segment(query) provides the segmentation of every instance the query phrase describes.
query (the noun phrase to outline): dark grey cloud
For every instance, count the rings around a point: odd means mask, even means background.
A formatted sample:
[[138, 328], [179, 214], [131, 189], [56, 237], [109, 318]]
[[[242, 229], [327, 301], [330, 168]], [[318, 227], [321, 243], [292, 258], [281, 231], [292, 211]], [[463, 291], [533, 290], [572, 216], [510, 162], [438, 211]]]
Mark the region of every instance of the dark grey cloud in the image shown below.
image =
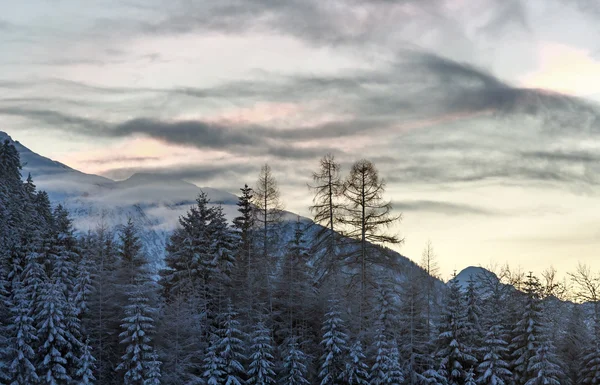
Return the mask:
[[464, 215], [483, 215], [487, 216], [492, 215], [497, 215], [497, 213], [483, 208], [466, 204], [440, 201], [422, 200], [414, 200], [410, 201], [393, 201], [392, 205], [395, 210], [406, 212], [424, 212], [442, 214], [451, 216]]
[[192, 145], [199, 148], [214, 148], [223, 149], [233, 146], [255, 146], [259, 144], [260, 138], [255, 137], [244, 130], [235, 130], [226, 126], [197, 121], [166, 122], [148, 119], [134, 119], [118, 125], [108, 132], [109, 135], [124, 136], [141, 133], [166, 142], [182, 145]]
[[159, 160], [161, 157], [151, 156], [114, 156], [110, 157], [106, 157], [99, 159], [91, 159], [83, 161], [83, 163], [101, 165], [112, 163], [121, 162], [142, 162], [154, 160]]

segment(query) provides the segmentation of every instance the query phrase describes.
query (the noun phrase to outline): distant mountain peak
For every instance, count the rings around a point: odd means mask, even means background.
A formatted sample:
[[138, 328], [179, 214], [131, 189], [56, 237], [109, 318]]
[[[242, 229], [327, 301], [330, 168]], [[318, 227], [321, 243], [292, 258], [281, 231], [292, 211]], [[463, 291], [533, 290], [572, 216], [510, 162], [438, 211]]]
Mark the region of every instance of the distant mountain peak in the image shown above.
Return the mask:
[[456, 275], [456, 279], [463, 288], [466, 288], [468, 285], [470, 280], [474, 280], [476, 283], [481, 281], [485, 277], [491, 276], [498, 281], [496, 274], [482, 267], [474, 266], [470, 266], [465, 268]]

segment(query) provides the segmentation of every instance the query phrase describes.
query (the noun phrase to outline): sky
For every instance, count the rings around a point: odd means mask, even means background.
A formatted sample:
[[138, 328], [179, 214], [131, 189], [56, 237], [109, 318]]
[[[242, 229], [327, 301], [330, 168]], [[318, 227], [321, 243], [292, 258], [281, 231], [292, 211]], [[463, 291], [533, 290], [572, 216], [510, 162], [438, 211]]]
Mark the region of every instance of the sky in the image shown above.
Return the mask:
[[580, 261], [600, 271], [600, 139], [600, 3], [594, 0], [329, 0], [87, 0], [0, 0], [0, 128], [34, 151], [82, 171], [120, 180], [140, 171], [176, 175], [195, 184], [237, 192], [243, 183], [254, 184], [262, 163], [270, 163], [287, 209], [308, 216], [311, 196], [306, 186], [322, 155], [333, 153], [346, 174], [355, 160], [371, 159], [388, 185], [386, 195], [404, 219], [393, 229], [406, 239], [399, 251], [418, 262], [427, 241], [431, 240], [444, 277], [469, 265], [509, 265], [539, 272], [552, 265], [561, 273], [572, 271]]

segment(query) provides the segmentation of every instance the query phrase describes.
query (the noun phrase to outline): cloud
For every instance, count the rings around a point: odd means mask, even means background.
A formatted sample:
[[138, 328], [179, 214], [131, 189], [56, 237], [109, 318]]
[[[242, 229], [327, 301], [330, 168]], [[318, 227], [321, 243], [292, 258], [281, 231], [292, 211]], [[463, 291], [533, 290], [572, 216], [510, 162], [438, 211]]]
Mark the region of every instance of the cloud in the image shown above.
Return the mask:
[[102, 175], [112, 179], [119, 180], [125, 179], [135, 174], [152, 174], [164, 176], [168, 176], [174, 179], [181, 179], [189, 181], [200, 181], [203, 183], [233, 181], [236, 183], [250, 173], [258, 172], [257, 166], [246, 164], [207, 164], [201, 165], [197, 164], [191, 165], [177, 165], [166, 167], [127, 167], [115, 168], [105, 171]]
[[461, 215], [497, 215], [497, 213], [483, 208], [465, 204], [440, 201], [422, 200], [414, 200], [412, 201], [395, 201], [391, 203], [394, 209], [404, 212], [422, 212], [435, 213], [452, 216]]
[[110, 156], [99, 159], [90, 159], [82, 161], [82, 163], [92, 164], [97, 165], [103, 165], [112, 163], [125, 162], [143, 162], [151, 160], [159, 160], [161, 157], [151, 156]]

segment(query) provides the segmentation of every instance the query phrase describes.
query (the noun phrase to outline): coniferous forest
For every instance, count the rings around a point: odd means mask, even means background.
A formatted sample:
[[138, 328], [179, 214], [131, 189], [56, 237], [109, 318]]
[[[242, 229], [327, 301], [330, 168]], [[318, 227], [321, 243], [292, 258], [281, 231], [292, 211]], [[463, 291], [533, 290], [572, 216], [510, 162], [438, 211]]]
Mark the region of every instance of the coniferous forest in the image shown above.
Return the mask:
[[212, 204], [205, 194], [200, 194], [169, 239], [163, 269], [156, 271], [150, 267], [134, 220], [112, 229], [100, 222], [95, 230], [83, 233], [74, 228], [67, 209], [53, 204], [30, 176], [24, 182], [18, 152], [8, 140], [0, 148], [0, 383], [13, 385], [66, 384], [184, 385], [338, 384], [367, 385], [397, 384], [484, 385], [600, 384], [600, 278], [581, 265], [562, 282], [551, 269], [539, 277], [504, 267], [495, 272], [485, 271], [465, 282], [453, 277], [446, 285], [438, 277], [432, 245], [427, 245], [421, 265], [402, 263], [388, 247], [403, 242], [391, 225], [401, 220], [385, 197], [385, 183], [370, 160], [359, 160], [345, 176], [332, 155], [325, 156], [315, 170], [310, 190], [314, 223], [290, 219], [268, 164], [263, 167], [254, 186], [240, 189], [237, 217], [230, 223], [219, 205]]

